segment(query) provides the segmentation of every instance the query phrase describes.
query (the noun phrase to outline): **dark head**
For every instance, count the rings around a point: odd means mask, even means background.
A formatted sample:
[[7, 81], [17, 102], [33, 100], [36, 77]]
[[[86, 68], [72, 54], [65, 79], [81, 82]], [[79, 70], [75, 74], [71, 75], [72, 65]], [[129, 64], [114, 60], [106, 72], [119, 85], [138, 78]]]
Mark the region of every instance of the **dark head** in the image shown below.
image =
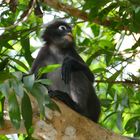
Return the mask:
[[70, 46], [74, 44], [74, 42], [72, 34], [72, 28], [65, 22], [61, 20], [55, 20], [53, 21], [48, 24], [44, 33], [43, 36], [42, 36], [46, 44], [49, 45], [53, 44], [59, 46], [63, 48]]

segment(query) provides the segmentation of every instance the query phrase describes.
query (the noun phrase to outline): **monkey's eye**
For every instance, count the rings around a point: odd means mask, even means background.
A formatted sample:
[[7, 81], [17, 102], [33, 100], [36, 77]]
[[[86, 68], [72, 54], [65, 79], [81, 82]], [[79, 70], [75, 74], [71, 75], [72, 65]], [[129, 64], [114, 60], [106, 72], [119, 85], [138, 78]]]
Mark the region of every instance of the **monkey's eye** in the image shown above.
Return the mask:
[[67, 30], [67, 27], [63, 25], [61, 25], [57, 28], [60, 30], [64, 30], [63, 31]]

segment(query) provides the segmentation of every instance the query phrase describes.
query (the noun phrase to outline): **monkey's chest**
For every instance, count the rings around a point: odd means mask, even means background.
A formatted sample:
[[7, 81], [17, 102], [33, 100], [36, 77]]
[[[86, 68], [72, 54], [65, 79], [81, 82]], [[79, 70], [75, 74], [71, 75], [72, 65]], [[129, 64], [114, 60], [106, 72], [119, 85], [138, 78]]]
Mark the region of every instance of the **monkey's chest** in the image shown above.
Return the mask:
[[61, 68], [59, 68], [54, 71], [47, 74], [47, 78], [51, 80], [52, 83], [49, 87], [49, 89], [54, 90], [59, 90], [65, 92], [69, 94], [70, 88], [70, 86], [65, 84], [63, 80], [62, 79], [61, 72]]

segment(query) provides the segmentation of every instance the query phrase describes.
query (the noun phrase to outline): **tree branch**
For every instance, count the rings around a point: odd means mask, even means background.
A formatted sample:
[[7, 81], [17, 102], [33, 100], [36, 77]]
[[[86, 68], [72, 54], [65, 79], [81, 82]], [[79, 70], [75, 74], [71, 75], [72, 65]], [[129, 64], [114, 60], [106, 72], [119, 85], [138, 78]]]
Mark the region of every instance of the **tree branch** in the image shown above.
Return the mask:
[[[71, 139], [76, 140], [80, 139], [81, 140], [98, 140], [129, 140], [129, 138], [123, 137], [119, 135], [109, 131], [96, 124], [85, 117], [75, 112], [66, 106], [66, 105], [59, 101], [55, 101], [59, 107], [62, 113], [61, 114], [55, 111], [48, 109], [46, 111], [47, 117], [46, 115], [46, 120], [40, 120], [40, 118], [38, 114], [37, 103], [37, 102], [32, 100], [34, 110], [33, 125], [35, 132], [34, 130], [33, 136], [38, 139], [42, 139], [43, 140], [48, 139], [53, 140], [51, 139], [58, 140], [69, 140]], [[20, 129], [18, 130], [15, 129], [9, 120], [7, 116], [5, 116], [6, 122], [5, 120], [5, 124], [3, 128], [0, 128], [0, 134], [4, 134], [21, 133], [25, 133], [25, 129], [22, 121]]]
[[30, 0], [29, 3], [28, 7], [22, 14], [19, 19], [20, 20], [17, 20], [14, 24], [7, 27], [1, 27], [0, 31], [1, 30], [8, 30], [15, 27], [20, 23], [22, 23], [26, 21], [30, 15], [31, 14], [36, 2], [36, 0]]
[[136, 85], [134, 84], [140, 85], [140, 81], [134, 81], [128, 80], [120, 81], [116, 81], [102, 80], [95, 80], [95, 82], [100, 83], [106, 83], [119, 84], [133, 84]]
[[[74, 17], [80, 18], [81, 19], [85, 21], [90, 21], [88, 17], [88, 13], [87, 13], [83, 11], [78, 9], [66, 4], [64, 4], [60, 2], [58, 1], [60, 0], [43, 0], [43, 2], [47, 4], [49, 6], [57, 10], [59, 10], [65, 12], [70, 15]], [[93, 21], [94, 23], [108, 27], [108, 26], [112, 25], [113, 22], [118, 21], [115, 19], [107, 19], [106, 17], [106, 19], [102, 21], [97, 18], [96, 17]], [[122, 26], [123, 25], [115, 27], [120, 30], [128, 30], [128, 27], [126, 26]]]

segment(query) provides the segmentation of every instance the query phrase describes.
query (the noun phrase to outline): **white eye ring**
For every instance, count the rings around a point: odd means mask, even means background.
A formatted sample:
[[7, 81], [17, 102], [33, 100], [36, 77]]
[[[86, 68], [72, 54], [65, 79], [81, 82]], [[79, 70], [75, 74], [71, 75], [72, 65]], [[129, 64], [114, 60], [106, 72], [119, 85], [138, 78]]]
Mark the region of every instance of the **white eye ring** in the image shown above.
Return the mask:
[[63, 31], [67, 30], [67, 27], [63, 25], [61, 25], [57, 28], [60, 30], [64, 30]]

